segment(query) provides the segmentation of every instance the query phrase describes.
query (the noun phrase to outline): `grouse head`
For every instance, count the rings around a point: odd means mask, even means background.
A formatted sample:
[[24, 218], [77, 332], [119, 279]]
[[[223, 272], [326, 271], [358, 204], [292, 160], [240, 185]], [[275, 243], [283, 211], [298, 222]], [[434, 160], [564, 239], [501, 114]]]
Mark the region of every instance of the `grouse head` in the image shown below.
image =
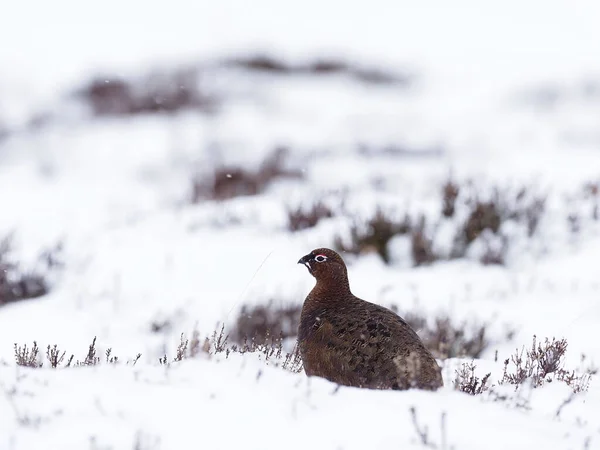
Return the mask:
[[298, 263], [306, 266], [310, 274], [316, 278], [317, 283], [324, 282], [333, 282], [347, 284], [348, 278], [346, 266], [340, 255], [336, 252], [327, 248], [318, 248], [301, 258]]

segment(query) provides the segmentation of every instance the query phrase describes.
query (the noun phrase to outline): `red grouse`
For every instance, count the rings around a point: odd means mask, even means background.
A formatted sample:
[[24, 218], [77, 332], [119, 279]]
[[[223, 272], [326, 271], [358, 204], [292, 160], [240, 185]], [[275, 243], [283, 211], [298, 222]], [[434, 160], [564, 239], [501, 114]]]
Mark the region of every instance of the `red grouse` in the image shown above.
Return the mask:
[[341, 256], [331, 249], [320, 248], [299, 259], [298, 264], [304, 264], [316, 279], [316, 285], [308, 295], [303, 305], [298, 333], [299, 349], [307, 376], [319, 376], [342, 385], [379, 389], [402, 389], [416, 388], [434, 390], [443, 385], [441, 371], [435, 359], [412, 328], [400, 317], [390, 310], [354, 296], [350, 290], [346, 266]]

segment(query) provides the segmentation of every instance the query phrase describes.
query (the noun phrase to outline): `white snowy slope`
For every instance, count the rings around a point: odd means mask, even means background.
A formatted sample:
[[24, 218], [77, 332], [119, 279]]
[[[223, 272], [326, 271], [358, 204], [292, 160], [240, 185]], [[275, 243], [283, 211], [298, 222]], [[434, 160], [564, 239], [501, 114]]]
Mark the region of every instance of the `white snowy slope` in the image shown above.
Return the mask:
[[[425, 433], [430, 447], [464, 449], [547, 448], [594, 448], [597, 423], [592, 420], [594, 409], [579, 398], [564, 408], [559, 421], [553, 416], [561, 403], [546, 404], [549, 395], [557, 400], [569, 393], [557, 385], [532, 392], [531, 400], [537, 407], [531, 411], [516, 410], [502, 403], [484, 402], [447, 388], [435, 393], [418, 391], [400, 392], [369, 391], [353, 388], [337, 389], [327, 381], [295, 375], [248, 360], [235, 359], [224, 362], [193, 360], [169, 367], [103, 367], [66, 370], [26, 370], [10, 367], [1, 367], [3, 387], [11, 392], [0, 404], [6, 413], [1, 416], [3, 430], [1, 448], [43, 448], [48, 445], [65, 449], [96, 448], [208, 448], [227, 449], [241, 446], [252, 449], [287, 447], [291, 449], [311, 447], [355, 449], [366, 448], [424, 448], [419, 432]], [[587, 392], [588, 400], [598, 400], [598, 389]], [[17, 427], [14, 422], [22, 417], [27, 419]], [[415, 408], [416, 428], [410, 411]]]
[[[70, 0], [14, 3], [0, 21], [0, 52], [0, 130], [9, 130], [0, 140], [0, 238], [14, 230], [14, 257], [30, 266], [42, 249], [62, 240], [64, 268], [53, 273], [54, 288], [44, 297], [0, 306], [0, 449], [61, 449], [304, 448], [573, 449], [600, 449], [600, 385], [593, 377], [588, 390], [570, 399], [571, 390], [560, 382], [521, 392], [529, 408], [521, 408], [511, 386], [496, 388], [510, 399], [496, 402], [491, 395], [471, 396], [453, 390], [454, 373], [462, 361], [444, 361], [445, 388], [438, 392], [377, 392], [337, 386], [267, 364], [255, 355], [201, 356], [161, 367], [157, 359], [166, 353], [173, 359], [180, 335], [196, 328], [204, 335], [235, 320], [243, 304], [300, 304], [314, 281], [296, 261], [313, 248], [333, 244], [333, 237], [347, 229], [348, 221], [338, 216], [299, 233], [288, 232], [286, 208], [323, 197], [362, 217], [381, 207], [439, 217], [441, 184], [451, 175], [462, 183], [472, 179], [483, 195], [494, 185], [516, 189], [523, 184], [547, 196], [546, 211], [534, 239], [525, 239], [517, 228], [506, 266], [481, 266], [475, 256], [413, 269], [403, 240], [392, 243], [392, 264], [386, 265], [373, 255], [348, 258], [352, 291], [367, 300], [429, 315], [448, 314], [453, 320], [486, 324], [490, 344], [476, 363], [479, 377], [490, 371], [494, 384], [502, 377], [503, 360], [538, 336], [568, 339], [566, 367], [576, 369], [583, 353], [587, 364], [599, 364], [600, 225], [592, 217], [593, 200], [583, 195], [585, 183], [600, 182], [600, 5], [594, 1], [506, 2], [494, 6], [472, 0], [419, 2], [396, 1], [283, 3], [270, 0], [209, 2], [178, 0], [162, 3], [104, 1], [95, 8]], [[368, 84], [344, 75], [264, 74], [213, 66], [204, 83], [224, 99], [217, 113], [184, 112], [168, 115], [95, 118], [69, 95], [95, 75], [137, 76], [149, 70], [186, 64], [212, 64], [225, 58], [265, 54], [294, 65], [326, 57], [409, 77], [410, 84]], [[207, 176], [218, 162], [253, 168], [279, 145], [289, 148], [289, 166], [301, 171], [303, 178], [277, 181], [258, 196], [190, 203], [192, 178]], [[13, 344], [56, 345], [81, 359], [95, 335], [99, 354], [110, 347], [124, 364], [59, 369], [19, 367], [14, 362]], [[436, 230], [436, 247], [449, 247], [450, 222]], [[27, 125], [41, 113], [52, 118], [38, 129]], [[571, 232], [568, 217], [578, 213], [580, 230]], [[153, 322], [170, 324], [159, 333], [151, 331]], [[135, 366], [124, 362], [142, 352]]]

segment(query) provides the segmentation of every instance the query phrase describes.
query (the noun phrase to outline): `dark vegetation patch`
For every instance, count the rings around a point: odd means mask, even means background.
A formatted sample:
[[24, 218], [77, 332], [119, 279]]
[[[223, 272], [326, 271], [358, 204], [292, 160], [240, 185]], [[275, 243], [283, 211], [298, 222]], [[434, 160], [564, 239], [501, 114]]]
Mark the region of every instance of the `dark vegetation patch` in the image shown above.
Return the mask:
[[265, 304], [249, 305], [243, 305], [233, 327], [230, 331], [231, 338], [235, 343], [253, 342], [260, 344], [266, 343], [274, 338], [279, 340], [291, 338], [296, 338], [298, 326], [300, 321], [301, 305], [278, 305], [272, 300]]
[[99, 76], [92, 80], [76, 92], [76, 96], [84, 100], [90, 107], [95, 116], [125, 116], [143, 114], [171, 114], [179, 111], [192, 110], [208, 113], [214, 112], [217, 105], [217, 99], [212, 95], [203, 91], [200, 82], [200, 73], [198, 68], [177, 68], [173, 69], [155, 70], [137, 77]]
[[411, 241], [411, 255], [413, 263], [416, 266], [426, 265], [434, 262], [439, 258], [434, 251], [433, 246], [433, 238], [428, 234], [427, 227], [426, 216], [421, 215], [415, 225], [411, 229], [410, 233]]
[[[373, 251], [380, 255], [384, 262], [390, 263], [389, 243], [395, 236], [410, 236], [411, 259], [414, 266], [426, 265], [439, 260], [451, 260], [465, 257], [472, 244], [480, 240], [483, 244], [483, 249], [479, 257], [482, 264], [505, 264], [511, 241], [502, 229], [503, 224], [510, 222], [523, 229], [528, 238], [532, 238], [536, 233], [545, 211], [546, 198], [527, 187], [522, 187], [516, 191], [494, 188], [488, 198], [482, 199], [472, 186], [466, 185], [462, 186], [451, 180], [447, 180], [442, 186], [440, 198], [440, 216], [435, 219], [428, 219], [423, 213], [416, 216], [392, 214], [380, 208], [376, 209], [372, 216], [366, 220], [354, 219], [350, 228], [349, 237], [335, 236], [334, 245], [338, 251], [354, 254], [360, 254]], [[442, 254], [434, 248], [435, 230], [445, 221], [449, 221], [455, 226], [451, 252]]]
[[304, 176], [300, 171], [288, 168], [286, 162], [288, 152], [286, 148], [278, 147], [271, 154], [267, 156], [256, 170], [251, 170], [235, 166], [229, 167], [219, 167], [209, 174], [195, 177], [192, 184], [192, 202], [196, 203], [206, 199], [217, 200], [224, 200], [239, 196], [256, 195], [263, 192], [273, 181], [283, 179], [300, 179]]
[[308, 206], [288, 207], [287, 211], [288, 221], [288, 229], [293, 232], [311, 228], [317, 225], [321, 220], [334, 217], [334, 209], [329, 206], [322, 200], [318, 200]]
[[[484, 350], [488, 347], [489, 343], [486, 337], [486, 324], [467, 323], [466, 321], [458, 322], [453, 321], [448, 315], [442, 314], [437, 315], [431, 320], [420, 313], [411, 312], [401, 315], [404, 319], [417, 333], [425, 345], [437, 359], [443, 359], [461, 357], [479, 358]], [[397, 308], [392, 307], [392, 310], [397, 311]]]
[[[463, 220], [455, 236], [452, 250], [449, 256], [450, 259], [462, 258], [466, 255], [469, 248], [478, 238], [483, 240], [484, 250], [480, 256], [480, 262], [486, 265], [493, 264], [501, 265], [505, 263], [511, 242], [508, 235], [502, 233], [502, 225], [511, 222], [524, 229], [527, 237], [532, 238], [538, 230], [540, 222], [545, 212], [546, 197], [536, 192], [531, 188], [523, 186], [516, 190], [493, 188], [491, 196], [485, 200], [475, 193], [468, 194], [464, 200], [464, 206], [468, 209], [467, 219]], [[444, 189], [444, 207], [453, 200], [447, 196], [452, 196], [454, 192]]]
[[566, 218], [566, 227], [572, 237], [576, 237], [583, 231], [595, 225], [600, 219], [600, 181], [591, 181], [584, 184], [580, 188], [574, 195], [569, 196], [566, 200], [569, 213]]
[[388, 242], [395, 236], [409, 234], [412, 229], [412, 221], [410, 217], [406, 215], [399, 219], [379, 208], [378, 208], [371, 217], [364, 223], [355, 219], [350, 228], [349, 239], [345, 239], [339, 236], [335, 237], [334, 246], [339, 252], [354, 254], [360, 254], [372, 252], [377, 252], [386, 263], [391, 262], [388, 249]]
[[466, 199], [465, 203], [470, 209], [468, 217], [463, 227], [463, 233], [458, 240], [468, 246], [487, 229], [497, 235], [502, 223], [510, 220], [525, 225], [528, 237], [532, 237], [536, 233], [541, 219], [545, 211], [546, 197], [533, 192], [528, 187], [522, 187], [515, 192], [495, 187], [489, 200], [480, 200], [479, 195], [473, 194]]
[[456, 202], [458, 198], [460, 191], [460, 186], [456, 182], [449, 178], [442, 186], [442, 215], [448, 218], [453, 217], [456, 211]]
[[[504, 367], [502, 376], [498, 381], [498, 385], [513, 385], [516, 391], [523, 386], [538, 388], [550, 383], [564, 383], [572, 390], [573, 394], [587, 391], [592, 376], [598, 372], [598, 368], [590, 367], [584, 367], [585, 359], [582, 355], [582, 368], [566, 370], [565, 365], [565, 356], [568, 345], [566, 339], [545, 338], [543, 342], [538, 341], [534, 334], [531, 346], [527, 348], [518, 349], [508, 358], [504, 360]], [[488, 386], [490, 372], [481, 378], [475, 374], [476, 365], [472, 362], [462, 363], [460, 369], [456, 370], [455, 389], [471, 395], [478, 395], [490, 390], [492, 400], [506, 400], [506, 395], [494, 391], [494, 385]]]
[[268, 55], [255, 55], [246, 57], [239, 57], [224, 61], [224, 65], [230, 67], [256, 72], [267, 73], [275, 75], [310, 75], [314, 76], [335, 75], [344, 75], [363, 83], [385, 85], [408, 85], [412, 80], [412, 76], [408, 74], [402, 74], [374, 67], [369, 67], [350, 63], [342, 60], [325, 58], [294, 64], [285, 61]]
[[38, 297], [42, 296], [48, 293], [50, 289], [50, 283], [49, 278], [51, 270], [60, 268], [63, 264], [61, 260], [62, 246], [60, 242], [51, 248], [41, 251], [38, 257], [34, 268], [23, 268], [21, 263], [13, 258], [12, 251], [13, 247], [12, 243], [13, 241], [12, 234], [0, 239], [0, 305]]

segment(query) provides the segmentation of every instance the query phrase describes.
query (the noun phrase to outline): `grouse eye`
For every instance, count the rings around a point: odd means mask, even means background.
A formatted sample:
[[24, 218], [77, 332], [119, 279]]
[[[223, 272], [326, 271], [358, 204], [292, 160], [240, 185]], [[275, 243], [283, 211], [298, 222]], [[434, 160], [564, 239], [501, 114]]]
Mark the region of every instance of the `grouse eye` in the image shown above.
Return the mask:
[[318, 255], [313, 259], [317, 262], [325, 262], [327, 259], [327, 257], [323, 255]]

